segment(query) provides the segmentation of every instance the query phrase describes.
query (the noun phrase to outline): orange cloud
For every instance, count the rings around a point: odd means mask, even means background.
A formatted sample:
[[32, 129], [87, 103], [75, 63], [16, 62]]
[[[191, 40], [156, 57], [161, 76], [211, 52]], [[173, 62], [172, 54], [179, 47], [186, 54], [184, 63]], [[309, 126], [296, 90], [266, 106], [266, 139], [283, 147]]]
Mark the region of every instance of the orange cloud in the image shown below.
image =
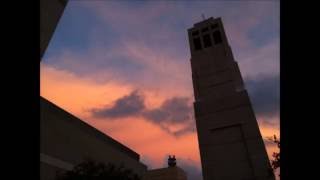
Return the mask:
[[100, 131], [106, 132], [113, 137], [119, 141], [125, 144], [137, 152], [143, 157], [147, 157], [152, 164], [148, 164], [152, 167], [160, 168], [163, 164], [163, 159], [169, 154], [174, 154], [178, 157], [190, 159], [196, 162], [200, 166], [200, 161], [197, 142], [197, 138], [196, 133], [191, 133], [177, 138], [168, 133], [164, 131], [158, 126], [142, 119], [136, 119], [129, 118], [117, 121], [113, 121], [93, 120], [95, 125]]
[[[185, 134], [182, 136], [176, 137], [165, 131], [157, 125], [142, 118], [132, 117], [115, 121], [104, 119], [96, 119], [90, 115], [89, 109], [93, 107], [100, 107], [108, 104], [112, 104], [115, 100], [128, 94], [136, 88], [132, 85], [128, 84], [122, 84], [116, 81], [112, 81], [102, 84], [94, 83], [91, 79], [80, 78], [69, 72], [60, 70], [41, 64], [41, 96], [49, 100], [93, 126], [139, 153], [143, 159], [148, 159], [149, 166], [153, 168], [159, 168], [163, 166], [164, 158], [169, 154], [175, 154], [178, 158], [188, 159], [195, 162], [200, 169], [200, 158], [198, 146], [197, 135], [195, 132]], [[170, 90], [154, 92], [149, 89], [143, 92], [146, 97], [146, 107], [158, 107], [162, 102], [174, 94], [166, 93]], [[260, 123], [260, 129], [263, 137], [270, 136], [274, 134], [279, 134], [279, 129], [265, 123]], [[275, 146], [267, 146], [269, 156], [273, 151], [277, 151]], [[172, 128], [181, 128], [177, 126]]]
[[80, 117], [87, 117], [86, 110], [90, 107], [92, 107], [103, 104], [107, 102], [110, 102], [122, 96], [128, 92], [131, 91], [132, 87], [114, 82], [110, 82], [103, 84], [98, 84], [94, 83], [88, 79], [82, 78], [82, 79], [69, 72], [60, 70], [41, 64], [41, 68], [40, 73], [41, 73], [40, 84], [40, 95], [44, 97], [68, 111]]
[[[261, 133], [262, 137], [265, 139], [269, 137], [273, 137], [273, 135], [275, 135], [279, 138], [280, 138], [279, 119], [279, 117], [275, 117], [272, 119], [268, 119], [268, 121], [274, 122], [278, 122], [274, 124], [266, 123], [264, 120], [263, 122], [260, 118], [259, 124], [259, 126]], [[270, 143], [266, 144], [265, 142], [267, 152], [270, 160], [274, 158], [272, 156], [273, 152], [279, 152], [279, 150], [275, 143]]]

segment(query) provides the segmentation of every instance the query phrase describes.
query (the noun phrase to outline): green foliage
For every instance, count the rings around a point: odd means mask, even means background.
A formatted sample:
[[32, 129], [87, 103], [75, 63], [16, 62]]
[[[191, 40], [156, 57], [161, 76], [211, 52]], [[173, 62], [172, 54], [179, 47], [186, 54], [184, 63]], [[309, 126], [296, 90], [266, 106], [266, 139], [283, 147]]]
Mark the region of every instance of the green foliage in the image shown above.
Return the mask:
[[72, 170], [57, 174], [56, 180], [140, 180], [140, 178], [130, 170], [126, 169], [122, 166], [116, 166], [112, 164], [105, 164], [100, 162], [96, 162], [92, 160], [85, 160], [85, 161], [75, 166]]

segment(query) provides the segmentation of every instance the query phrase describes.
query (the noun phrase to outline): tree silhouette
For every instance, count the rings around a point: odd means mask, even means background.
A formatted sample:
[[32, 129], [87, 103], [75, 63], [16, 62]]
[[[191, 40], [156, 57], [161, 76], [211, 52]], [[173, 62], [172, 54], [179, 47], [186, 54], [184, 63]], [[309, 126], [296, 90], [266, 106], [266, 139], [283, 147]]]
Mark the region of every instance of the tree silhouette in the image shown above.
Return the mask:
[[[273, 152], [272, 157], [275, 158], [271, 160], [271, 165], [273, 169], [274, 170], [275, 170], [280, 167], [280, 139], [277, 138], [275, 134], [273, 137], [268, 138], [268, 140], [269, 140], [276, 144], [279, 150], [279, 152]], [[280, 174], [279, 175], [280, 177]]]
[[75, 166], [72, 170], [63, 172], [58, 172], [56, 178], [56, 180], [140, 180], [140, 178], [130, 170], [129, 169], [125, 169], [124, 166], [116, 166], [113, 164], [107, 164], [107, 165], [101, 162], [97, 162], [88, 159], [83, 162]]

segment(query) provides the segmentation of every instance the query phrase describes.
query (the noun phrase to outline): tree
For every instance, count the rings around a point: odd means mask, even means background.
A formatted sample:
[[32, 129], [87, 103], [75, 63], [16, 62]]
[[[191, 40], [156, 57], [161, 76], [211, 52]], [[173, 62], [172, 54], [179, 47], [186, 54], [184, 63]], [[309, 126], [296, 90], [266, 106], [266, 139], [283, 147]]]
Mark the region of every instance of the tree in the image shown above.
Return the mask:
[[[271, 160], [271, 165], [274, 171], [275, 170], [278, 168], [280, 168], [280, 139], [277, 138], [275, 134], [273, 137], [267, 138], [271, 141], [276, 144], [279, 150], [279, 152], [273, 152], [272, 157], [275, 158]], [[279, 175], [280, 177], [280, 174]]]
[[56, 177], [56, 180], [140, 180], [140, 178], [130, 170], [126, 169], [122, 166], [116, 166], [112, 164], [107, 164], [107, 165], [101, 162], [96, 162], [92, 160], [85, 160], [85, 161], [75, 166], [72, 170], [58, 173]]

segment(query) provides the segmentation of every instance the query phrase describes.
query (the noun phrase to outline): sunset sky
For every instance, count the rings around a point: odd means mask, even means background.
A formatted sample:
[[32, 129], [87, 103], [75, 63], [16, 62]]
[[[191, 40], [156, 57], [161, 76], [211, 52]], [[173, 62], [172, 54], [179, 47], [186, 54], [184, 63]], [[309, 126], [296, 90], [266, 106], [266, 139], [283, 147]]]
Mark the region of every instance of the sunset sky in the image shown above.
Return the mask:
[[[60, 21], [41, 63], [41, 96], [52, 102], [132, 149], [141, 155], [141, 161], [151, 169], [165, 167], [168, 154], [175, 154], [178, 158], [178, 165], [187, 171], [190, 180], [199, 180], [201, 175], [201, 165], [192, 103], [194, 100], [191, 76], [190, 53], [187, 35], [187, 29], [202, 20], [201, 13], [207, 17], [221, 17], [223, 22], [227, 37], [235, 58], [238, 63], [253, 105], [263, 137], [279, 134], [279, 1], [274, 0], [264, 1], [168, 1], [92, 1], [70, 0]], [[277, 149], [270, 143], [265, 142], [269, 155]]]

